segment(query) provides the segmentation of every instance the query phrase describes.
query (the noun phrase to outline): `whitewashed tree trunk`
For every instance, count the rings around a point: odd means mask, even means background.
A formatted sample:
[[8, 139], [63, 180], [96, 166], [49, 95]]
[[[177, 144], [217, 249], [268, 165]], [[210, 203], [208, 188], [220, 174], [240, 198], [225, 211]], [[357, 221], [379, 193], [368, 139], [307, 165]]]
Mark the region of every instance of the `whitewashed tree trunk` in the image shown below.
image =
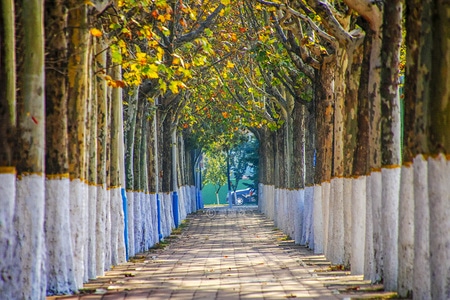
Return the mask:
[[96, 270], [96, 222], [97, 210], [96, 212], [97, 204], [97, 199], [98, 187], [95, 185], [87, 185], [88, 193], [88, 237], [88, 278], [93, 279], [97, 277]]
[[305, 226], [304, 224], [305, 229], [305, 233], [304, 240], [303, 244], [311, 248], [315, 247], [314, 246], [314, 242], [313, 219], [313, 215], [314, 209], [313, 211], [314, 203], [314, 186], [309, 186], [305, 188]]
[[134, 192], [130, 191], [127, 191], [127, 202], [128, 222], [128, 246], [129, 256], [132, 257], [136, 254], [135, 249], [135, 244], [134, 223]]
[[281, 205], [279, 197], [279, 190], [278, 188], [274, 188], [273, 193], [273, 219], [274, 223], [277, 228], [280, 228], [279, 216], [279, 212]]
[[17, 255], [14, 250], [16, 243], [16, 237], [13, 224], [15, 206], [16, 190], [16, 179], [15, 168], [11, 167], [12, 168], [0, 168], [0, 193], [3, 197], [0, 197], [0, 207], [3, 207], [0, 211], [0, 256], [4, 259], [0, 259], [0, 271], [3, 275], [3, 279], [0, 282], [0, 289], [5, 299], [13, 299], [19, 291], [20, 287], [19, 274], [20, 270], [13, 265], [16, 261], [15, 256]]
[[106, 223], [107, 219], [106, 212], [107, 198], [107, 194], [106, 185], [104, 184], [99, 186], [97, 190], [97, 204], [96, 211], [97, 213], [95, 230], [96, 228], [96, 245], [95, 250], [96, 254], [96, 272], [97, 276], [103, 276], [105, 269], [105, 246], [106, 242], [105, 238], [106, 234]]
[[398, 287], [398, 250], [399, 206], [400, 178], [401, 172], [401, 168], [382, 168], [382, 182], [383, 186], [382, 191], [382, 229], [383, 239], [384, 261], [384, 272], [383, 281], [385, 289], [389, 291], [396, 291]]
[[107, 188], [106, 193], [105, 212], [105, 243], [104, 247], [105, 251], [104, 262], [105, 260], [104, 270], [106, 271], [110, 270], [111, 266], [112, 266], [111, 257], [112, 250], [111, 247], [111, 239], [112, 233], [111, 220], [113, 216], [112, 217], [111, 206], [111, 197], [110, 192]]
[[135, 254], [142, 252], [141, 244], [142, 242], [141, 240], [142, 236], [141, 221], [142, 223], [141, 216], [141, 208], [140, 193], [138, 192], [133, 192], [134, 196], [132, 199], [133, 199], [134, 205], [133, 204], [134, 210], [134, 221], [133, 225], [134, 229], [133, 228], [134, 234], [134, 246]]
[[314, 254], [322, 254], [324, 250], [324, 223], [323, 219], [324, 213], [323, 215], [322, 200], [322, 185], [314, 185], [313, 214], [313, 221], [314, 243]]
[[412, 294], [413, 282], [414, 248], [414, 168], [410, 165], [404, 165], [401, 169], [401, 178], [399, 206], [399, 223], [398, 256], [399, 260], [398, 283], [398, 292], [401, 297], [408, 297]]
[[[305, 190], [303, 189], [299, 189], [301, 190], [294, 191], [294, 201], [295, 199], [294, 206], [295, 210], [294, 221], [294, 239], [296, 244], [302, 244], [302, 239], [305, 235]], [[304, 240], [303, 243], [304, 245]]]
[[75, 281], [73, 269], [72, 250], [72, 246], [71, 239], [67, 238], [71, 236], [70, 227], [70, 205], [69, 201], [70, 195], [70, 180], [67, 178], [46, 179], [45, 189], [46, 203], [45, 209], [46, 215], [51, 216], [46, 219], [45, 224], [47, 255], [46, 263], [47, 277], [47, 294], [70, 294], [76, 291]]
[[323, 228], [323, 252], [326, 256], [328, 252], [329, 237], [329, 233], [330, 213], [330, 206], [331, 196], [332, 196], [330, 192], [331, 188], [331, 183], [329, 182], [324, 182], [321, 184], [322, 188], [322, 198]]
[[365, 211], [366, 215], [365, 234], [366, 237], [365, 242], [365, 246], [364, 253], [365, 257], [364, 262], [364, 279], [369, 280], [372, 282], [377, 282], [375, 267], [376, 265], [375, 261], [374, 244], [373, 216], [372, 189], [372, 180], [371, 175], [366, 177], [366, 204]]
[[75, 282], [77, 289], [82, 288], [84, 280], [85, 266], [84, 260], [86, 239], [84, 229], [84, 211], [86, 211], [83, 191], [84, 189], [84, 183], [78, 179], [73, 179], [70, 183], [70, 226], [73, 249], [74, 268], [75, 278]]
[[22, 175], [22, 178], [17, 181], [16, 186], [17, 188], [14, 225], [16, 229], [16, 233], [20, 241], [20, 245], [17, 250], [19, 261], [17, 261], [14, 267], [21, 269], [20, 280], [20, 289], [16, 295], [12, 298], [27, 299], [45, 299], [46, 290], [46, 282], [44, 266], [45, 253], [44, 220], [45, 198], [44, 176], [40, 175]]
[[416, 299], [431, 299], [431, 285], [430, 254], [430, 236], [429, 232], [430, 226], [430, 215], [428, 183], [428, 163], [421, 154], [413, 160], [414, 174], [414, 270], [421, 270], [413, 273], [413, 294]]
[[344, 178], [343, 195], [343, 205], [344, 209], [343, 213], [344, 223], [344, 243], [343, 247], [344, 251], [343, 262], [344, 266], [350, 266], [351, 259], [352, 243], [352, 233], [351, 235], [352, 229], [352, 189], [353, 179], [349, 178]]
[[84, 267], [83, 282], [87, 282], [89, 279], [88, 273], [89, 265], [89, 228], [89, 198], [88, 185], [85, 181], [81, 186], [82, 200], [82, 205], [83, 209], [82, 214], [83, 215], [82, 230], [84, 251], [83, 259]]
[[430, 215], [430, 246], [431, 296], [432, 299], [448, 299], [450, 295], [450, 220], [449, 216], [450, 212], [450, 164], [444, 155], [440, 154], [437, 158], [428, 158], [428, 184]]
[[119, 213], [119, 209], [118, 205], [121, 204], [121, 199], [118, 199], [118, 194], [120, 197], [120, 190], [116, 188], [112, 188], [109, 190], [110, 200], [111, 222], [111, 265], [115, 266], [115, 265], [119, 264], [119, 219], [118, 221]]
[[353, 181], [352, 188], [352, 222], [351, 227], [352, 231], [352, 235], [351, 266], [351, 273], [354, 275], [360, 275], [364, 274], [364, 258], [365, 242], [366, 206], [366, 178], [363, 176], [357, 178]]
[[329, 238], [330, 244], [328, 248], [329, 257], [328, 258], [332, 264], [336, 264], [338, 265], [343, 264], [344, 260], [344, 205], [343, 198], [344, 178], [334, 178], [331, 182], [330, 199], [332, 202], [330, 206], [330, 222], [328, 227], [329, 229]]
[[372, 212], [373, 234], [373, 245], [375, 269], [375, 282], [380, 282], [383, 277], [384, 255], [383, 246], [382, 221], [382, 177], [381, 172], [372, 172], [370, 176], [370, 185], [371, 183], [370, 191], [371, 193], [370, 198], [372, 202]]

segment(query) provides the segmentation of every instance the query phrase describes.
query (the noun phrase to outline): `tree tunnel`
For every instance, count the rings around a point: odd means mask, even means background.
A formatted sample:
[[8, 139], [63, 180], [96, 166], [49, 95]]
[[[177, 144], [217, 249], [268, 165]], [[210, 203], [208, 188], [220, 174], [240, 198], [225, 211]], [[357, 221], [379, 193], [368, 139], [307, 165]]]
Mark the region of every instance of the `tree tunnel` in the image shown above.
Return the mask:
[[[0, 35], [0, 172], [0, 293], [6, 298], [45, 299], [45, 295], [74, 293], [85, 283], [140, 252], [148, 250], [170, 234], [187, 215], [202, 208], [200, 171], [204, 152], [229, 151], [249, 132], [258, 140], [258, 209], [297, 242], [323, 254], [334, 264], [343, 265], [373, 282], [383, 282], [387, 290], [397, 291], [402, 296], [439, 299], [447, 297], [450, 265], [449, 180], [450, 123], [449, 86], [449, 35], [448, 1], [391, 1], [387, 3], [366, 0], [318, 1], [213, 0], [209, 1], [80, 1], [1, 0]], [[401, 118], [401, 100], [405, 108]]]

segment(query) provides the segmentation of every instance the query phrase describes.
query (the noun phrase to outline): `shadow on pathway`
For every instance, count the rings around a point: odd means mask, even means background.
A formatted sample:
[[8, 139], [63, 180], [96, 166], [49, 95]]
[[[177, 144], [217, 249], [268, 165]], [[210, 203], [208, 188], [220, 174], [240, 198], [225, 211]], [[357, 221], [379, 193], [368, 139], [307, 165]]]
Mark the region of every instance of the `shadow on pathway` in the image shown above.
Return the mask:
[[350, 299], [373, 298], [384, 299], [395, 297], [393, 293], [383, 292], [382, 285], [372, 285], [360, 276], [351, 276], [349, 271], [336, 270], [320, 255], [316, 255], [305, 247], [296, 245], [279, 230], [275, 228], [273, 222], [256, 211], [254, 207], [241, 207], [230, 209], [226, 207], [216, 207], [203, 210], [189, 216], [183, 223], [180, 230], [174, 230], [174, 233], [154, 249], [138, 255], [125, 264], [115, 267], [105, 275], [87, 283], [79, 295], [69, 296], [47, 297], [47, 300], [66, 299], [255, 299]]

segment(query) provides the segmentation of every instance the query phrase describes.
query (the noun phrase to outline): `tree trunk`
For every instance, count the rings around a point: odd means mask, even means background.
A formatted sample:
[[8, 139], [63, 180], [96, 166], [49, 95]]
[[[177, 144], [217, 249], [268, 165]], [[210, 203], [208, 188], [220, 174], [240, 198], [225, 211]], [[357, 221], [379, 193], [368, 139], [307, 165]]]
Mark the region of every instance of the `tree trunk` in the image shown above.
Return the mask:
[[[0, 4], [1, 9], [0, 18], [0, 79], [0, 138], [3, 142], [3, 146], [0, 155], [0, 166], [5, 167], [9, 167], [13, 166], [13, 161], [14, 143], [16, 123], [16, 65], [15, 42], [15, 28], [14, 21], [15, 13], [13, 0], [2, 0]], [[5, 173], [12, 172], [5, 169]]]
[[318, 184], [331, 181], [332, 169], [333, 141], [333, 125], [334, 103], [334, 94], [333, 85], [335, 70], [335, 61], [331, 58], [327, 58], [330, 60], [324, 62], [318, 74], [316, 86], [317, 87], [315, 103], [316, 101], [316, 109], [315, 113], [317, 134], [316, 139], [316, 154], [315, 183]]
[[134, 184], [134, 166], [133, 162], [134, 154], [134, 148], [136, 125], [136, 117], [138, 109], [139, 97], [139, 87], [131, 89], [126, 94], [128, 104], [124, 114], [125, 150], [125, 183], [127, 198], [128, 226], [128, 247], [130, 256], [134, 256], [136, 252], [135, 247], [134, 222], [134, 199], [135, 195]]
[[382, 228], [383, 236], [384, 262], [384, 276], [383, 280], [385, 289], [391, 291], [396, 291], [398, 286], [398, 221], [399, 201], [401, 152], [400, 127], [400, 104], [398, 84], [399, 82], [399, 62], [400, 46], [402, 37], [401, 33], [402, 29], [401, 25], [402, 7], [401, 1], [394, 1], [385, 6], [383, 27], [382, 60], [384, 68], [382, 70], [380, 92], [382, 99], [382, 116], [381, 120], [382, 138], [382, 180], [383, 184], [382, 199], [383, 208], [382, 219], [383, 224]]
[[3, 259], [0, 260], [0, 272], [5, 274], [0, 282], [0, 288], [3, 292], [3, 296], [10, 299], [16, 296], [20, 288], [16, 285], [19, 283], [19, 275], [18, 268], [14, 266], [15, 259], [13, 259], [16, 240], [15, 239], [13, 222], [16, 191], [16, 170], [13, 158], [17, 123], [16, 102], [16, 69], [15, 46], [15, 26], [14, 21], [15, 15], [14, 4], [14, 0], [2, 0], [0, 3], [0, 139], [2, 143], [0, 150], [0, 190], [4, 191], [0, 199], [0, 219], [3, 225], [0, 234], [0, 255]]
[[14, 266], [22, 271], [19, 280], [11, 282], [13, 286], [17, 284], [20, 288], [13, 297], [24, 299], [45, 298], [46, 280], [44, 267], [45, 263], [45, 248], [44, 225], [45, 203], [45, 185], [44, 181], [45, 163], [45, 108], [44, 35], [43, 13], [44, 9], [43, 1], [36, 0], [16, 3], [17, 21], [17, 50], [18, 48], [17, 95], [18, 146], [15, 152], [18, 174], [14, 224], [17, 236], [21, 238], [17, 251], [18, 260]]
[[68, 99], [66, 77], [61, 75], [67, 73], [67, 40], [64, 31], [67, 25], [67, 11], [63, 4], [53, 2], [45, 4], [46, 38], [46, 147], [46, 212], [47, 216], [45, 224], [47, 247], [47, 293], [52, 294], [73, 293], [76, 289], [74, 283], [75, 279], [73, 269], [72, 244], [66, 242], [66, 237], [71, 236], [70, 227], [70, 218], [66, 217], [70, 215], [70, 189], [68, 155], [67, 103]]
[[[97, 125], [98, 113], [97, 109], [98, 105], [97, 89], [96, 74], [95, 76], [96, 68], [94, 67], [90, 67], [89, 93], [90, 97], [89, 106], [89, 114], [88, 118], [89, 126], [88, 165], [87, 167], [88, 175], [87, 179], [89, 184], [88, 189], [88, 246], [88, 278], [93, 279], [97, 277], [96, 270], [96, 226], [98, 185], [97, 182], [98, 173], [97, 166]], [[91, 50], [90, 60], [95, 67], [95, 56], [97, 52], [97, 45], [98, 41], [96, 37], [93, 37], [93, 46]]]
[[[123, 147], [123, 140], [120, 139], [123, 129], [121, 121], [123, 112], [122, 109], [122, 88], [113, 88], [111, 96], [111, 130], [110, 134], [111, 144], [110, 175], [110, 196], [111, 218], [111, 264], [116, 265], [125, 261], [124, 225], [124, 213], [121, 193], [121, 189], [123, 178], [121, 175], [121, 170], [125, 167], [120, 163], [124, 160], [120, 156], [120, 148]], [[118, 80], [121, 80], [121, 68], [117, 66], [113, 68], [112, 77]]]
[[68, 121], [69, 143], [69, 173], [71, 181], [70, 194], [70, 199], [71, 229], [73, 249], [74, 267], [77, 288], [81, 288], [84, 281], [85, 266], [84, 262], [86, 257], [85, 248], [87, 240], [87, 235], [84, 231], [84, 225], [87, 221], [84, 217], [87, 209], [86, 205], [85, 188], [84, 179], [86, 162], [86, 128], [85, 123], [87, 119], [86, 105], [87, 89], [89, 36], [88, 31], [87, 9], [85, 5], [80, 5], [78, 1], [71, 0], [68, 4], [68, 8], [70, 12], [68, 19], [68, 58]]
[[[97, 141], [97, 183], [98, 187], [96, 212], [97, 214], [95, 229], [96, 227], [96, 272], [97, 276], [103, 276], [105, 268], [106, 219], [107, 201], [107, 141], [109, 133], [108, 132], [108, 98], [106, 81], [101, 76], [96, 76], [95, 78], [97, 93], [97, 131], [96, 135]], [[104, 51], [105, 45], [102, 41], [99, 41], [96, 46], [96, 57], [95, 64], [97, 72], [106, 68], [107, 58], [107, 52]]]
[[429, 166], [428, 171], [430, 219], [430, 259], [431, 281], [431, 299], [449, 298], [450, 294], [449, 280], [450, 276], [450, 238], [448, 234], [450, 230], [450, 221], [448, 217], [450, 210], [450, 188], [449, 184], [450, 172], [449, 162], [450, 146], [450, 135], [448, 129], [450, 125], [450, 43], [449, 39], [450, 33], [450, 20], [449, 16], [450, 4], [446, 1], [433, 1], [432, 22], [432, 54], [430, 86], [429, 127], [430, 132], [428, 141], [430, 150]]
[[173, 178], [172, 155], [171, 157], [172, 149], [172, 136], [174, 128], [174, 118], [173, 113], [169, 108], [164, 114], [162, 118], [162, 131], [160, 131], [161, 141], [162, 144], [161, 151], [159, 154], [162, 160], [161, 171], [162, 169], [162, 192], [168, 193], [175, 189], [173, 185]]
[[296, 103], [292, 113], [293, 121], [295, 128], [300, 128], [300, 130], [294, 130], [293, 143], [293, 159], [291, 171], [292, 181], [292, 188], [297, 189], [304, 189], [305, 185], [305, 134], [307, 130], [305, 127], [306, 113], [306, 107], [302, 104]]

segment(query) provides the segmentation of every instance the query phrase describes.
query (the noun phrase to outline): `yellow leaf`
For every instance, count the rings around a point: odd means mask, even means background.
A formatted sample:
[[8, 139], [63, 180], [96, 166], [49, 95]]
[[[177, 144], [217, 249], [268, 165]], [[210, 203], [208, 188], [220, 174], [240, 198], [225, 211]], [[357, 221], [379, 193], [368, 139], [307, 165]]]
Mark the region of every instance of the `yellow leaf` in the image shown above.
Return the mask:
[[89, 0], [85, 0], [84, 3], [87, 5], [95, 7], [94, 3], [91, 3], [93, 2]]
[[167, 90], [167, 86], [166, 82], [165, 82], [160, 79], [160, 88], [165, 94]]
[[221, 0], [221, 3], [224, 5], [229, 5], [231, 1], [232, 0]]
[[169, 88], [172, 92], [174, 94], [178, 94], [179, 92], [178, 86], [178, 82], [174, 81], [172, 81], [171, 83], [170, 81]]
[[136, 54], [137, 58], [137, 61], [142, 65], [143, 65], [147, 63], [146, 53], [143, 53], [141, 52]]
[[226, 67], [228, 68], [232, 68], [236, 65], [230, 61], [227, 61], [227, 63]]
[[158, 47], [157, 50], [157, 57], [159, 61], [162, 61], [163, 59], [164, 49], [160, 47]]
[[158, 66], [154, 64], [153, 64], [149, 65], [149, 67], [150, 71], [147, 74], [148, 77], [151, 78], [159, 78], [158, 71]]
[[90, 30], [90, 34], [94, 36], [98, 37], [102, 36], [102, 32], [98, 29], [97, 28], [93, 28], [91, 29]]

